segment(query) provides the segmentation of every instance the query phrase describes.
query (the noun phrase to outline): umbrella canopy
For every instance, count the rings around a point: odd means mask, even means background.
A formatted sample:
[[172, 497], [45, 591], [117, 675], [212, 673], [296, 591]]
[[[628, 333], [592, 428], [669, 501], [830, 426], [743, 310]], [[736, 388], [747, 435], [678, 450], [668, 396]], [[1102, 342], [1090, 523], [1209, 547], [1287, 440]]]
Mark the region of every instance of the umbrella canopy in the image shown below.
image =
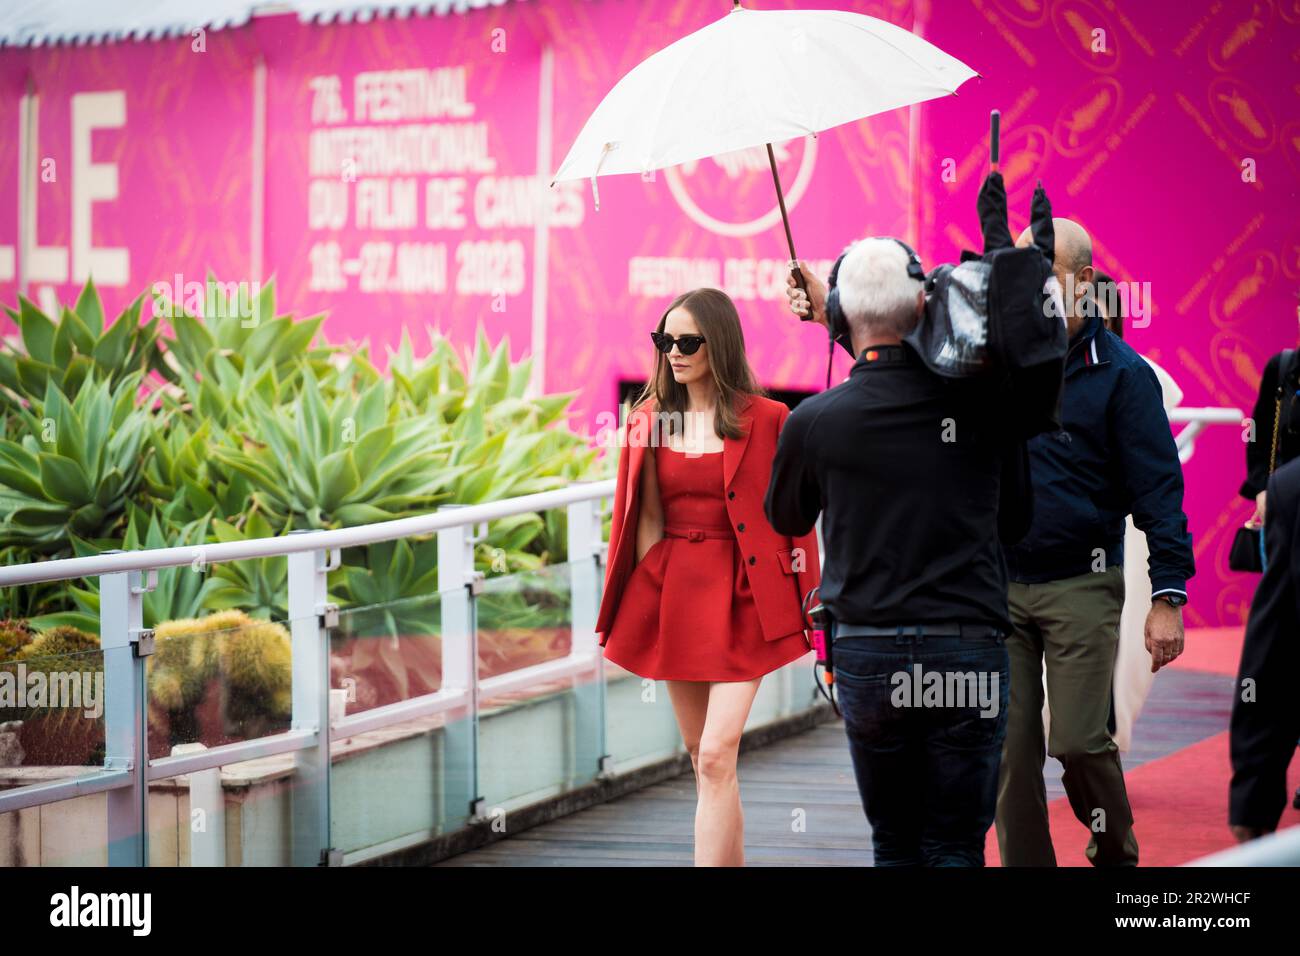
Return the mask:
[[845, 11], [751, 10], [736, 6], [729, 14], [650, 56], [621, 79], [593, 112], [554, 177], [555, 182], [622, 173], [639, 173], [814, 133], [892, 109], [948, 95], [977, 73], [960, 61], [904, 29], [880, 19]]

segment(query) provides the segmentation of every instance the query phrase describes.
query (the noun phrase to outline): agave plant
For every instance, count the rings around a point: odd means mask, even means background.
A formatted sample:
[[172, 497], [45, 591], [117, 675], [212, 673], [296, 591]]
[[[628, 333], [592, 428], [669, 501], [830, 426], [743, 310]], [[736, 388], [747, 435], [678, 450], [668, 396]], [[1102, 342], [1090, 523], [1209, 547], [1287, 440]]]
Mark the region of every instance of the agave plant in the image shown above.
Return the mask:
[[50, 384], [72, 399], [89, 378], [105, 382], [113, 389], [130, 376], [155, 371], [164, 376], [168, 374], [159, 343], [159, 325], [157, 317], [142, 325], [140, 319], [143, 297], [137, 298], [105, 330], [105, 318], [100, 298], [93, 282], [88, 280], [73, 309], [63, 308], [57, 323], [26, 298], [20, 296], [18, 309], [4, 308], [18, 327], [23, 348], [0, 342], [0, 401], [7, 414], [25, 407], [25, 397], [46, 395]]
[[415, 367], [407, 339], [391, 358], [390, 367], [395, 395], [420, 409], [435, 413], [449, 423], [456, 448], [448, 462], [454, 466], [471, 466], [453, 486], [453, 501], [466, 504], [556, 489], [591, 471], [597, 453], [581, 438], [561, 426], [573, 393], [529, 397], [532, 359], [510, 363], [508, 337], [492, 347], [480, 325], [467, 373], [447, 341], [437, 336], [424, 367]]
[[222, 466], [211, 457], [211, 448], [241, 449], [249, 415], [265, 418], [265, 409], [295, 402], [304, 376], [329, 375], [337, 348], [313, 345], [324, 316], [294, 322], [291, 316], [275, 316], [274, 281], [262, 288], [254, 302], [242, 304], [250, 314], [245, 318], [231, 303], [231, 294], [210, 275], [205, 287], [207, 295], [203, 319], [160, 298], [157, 309], [170, 316], [176, 335], [166, 341], [168, 363], [177, 371], [178, 387], [161, 395], [162, 407], [176, 411], [173, 427], [152, 435], [155, 458], [145, 472], [149, 492], [172, 520], [188, 521], [208, 512], [234, 522], [248, 507], [252, 490], [240, 470]]
[[454, 446], [441, 422], [429, 415], [391, 421], [383, 384], [377, 382], [360, 395], [323, 396], [314, 375], [304, 373], [302, 389], [296, 406], [272, 406], [251, 395], [241, 448], [217, 447], [212, 452], [216, 460], [248, 481], [252, 499], [275, 525], [313, 529], [360, 524], [425, 512], [451, 497], [455, 481], [475, 467], [470, 463], [448, 466], [447, 453]]
[[[556, 488], [595, 475], [597, 453], [564, 426], [571, 395], [535, 395], [530, 391], [531, 361], [511, 361], [508, 340], [492, 345], [480, 327], [472, 350], [463, 356], [435, 331], [427, 353], [419, 357], [405, 332], [382, 373], [364, 347], [334, 347], [320, 340], [321, 316], [299, 321], [276, 312], [273, 282], [261, 290], [245, 315], [231, 307], [230, 291], [210, 277], [202, 301], [180, 309], [155, 296], [152, 319], [142, 325], [140, 298], [106, 329], [98, 292], [88, 283], [74, 306], [51, 319], [24, 298], [12, 311], [22, 341], [0, 348], [0, 409], [12, 439], [0, 442], [0, 561], [12, 563], [112, 548], [225, 541], [384, 520], [428, 511], [444, 503], [472, 503]], [[204, 610], [241, 608], [258, 617], [285, 617], [286, 562], [279, 558], [219, 565], [208, 576], [177, 568], [146, 599], [146, 620], [186, 619]], [[340, 604], [389, 607], [435, 590], [437, 548], [429, 541], [351, 550], [330, 584]], [[492, 575], [534, 571], [565, 557], [565, 514], [561, 509], [492, 522], [476, 550], [478, 565]], [[99, 611], [95, 582], [0, 590], [0, 615], [92, 629]], [[407, 633], [420, 624], [395, 616], [388, 631]]]
[[394, 398], [405, 409], [418, 413], [437, 410], [446, 422], [455, 419], [462, 406], [462, 397], [466, 387], [465, 375], [460, 361], [450, 343], [433, 329], [426, 330], [431, 342], [431, 352], [422, 359], [416, 356], [407, 330], [403, 328], [398, 349], [389, 349], [387, 371], [391, 384]]
[[[65, 582], [48, 582], [48, 583], [0, 588], [0, 619], [25, 620], [45, 612], [54, 607], [63, 607], [67, 602], [67, 587]], [[28, 563], [39, 558], [41, 554], [23, 545], [11, 545], [0, 549], [0, 565], [10, 565]]]
[[[131, 505], [125, 537], [121, 546], [123, 550], [159, 549], [169, 547], [195, 546], [196, 561], [189, 565], [159, 569], [157, 586], [142, 597], [143, 626], [153, 627], [160, 622], [198, 616], [207, 605], [207, 596], [222, 584], [210, 574], [210, 569], [202, 559], [201, 545], [208, 540], [208, 516], [179, 526], [167, 525], [157, 512], [147, 515], [139, 507]], [[41, 630], [58, 626], [71, 626], [94, 633], [99, 631], [100, 596], [98, 579], [89, 578], [80, 583], [66, 582], [67, 593], [75, 605], [75, 610], [53, 612], [33, 617], [29, 623]], [[101, 549], [84, 540], [73, 537], [75, 557], [86, 557], [98, 554]]]
[[0, 546], [18, 544], [48, 556], [69, 551], [69, 534], [92, 540], [120, 538], [127, 503], [140, 482], [142, 450], [153, 421], [152, 413], [135, 402], [142, 373], [137, 371], [122, 377], [115, 387], [90, 373], [71, 403], [53, 378], [47, 380], [43, 399], [17, 411], [17, 418], [24, 432], [20, 441], [0, 440]]
[[182, 306], [158, 296], [154, 310], [169, 317], [175, 336], [165, 341], [168, 364], [175, 372], [182, 394], [195, 415], [226, 427], [244, 414], [246, 397], [256, 393], [267, 405], [292, 401], [305, 367], [317, 376], [329, 370], [329, 357], [339, 350], [328, 346], [313, 346], [324, 315], [296, 321], [289, 315], [275, 316], [275, 284], [273, 280], [259, 291], [255, 300], [241, 301], [210, 274], [205, 285], [206, 296], [202, 319]]
[[180, 526], [211, 515], [234, 522], [248, 510], [251, 490], [243, 475], [216, 462], [212, 455], [212, 448], [232, 444], [236, 440], [210, 419], [194, 424], [189, 417], [179, 411], [171, 417], [171, 427], [151, 430], [149, 437], [152, 453], [142, 465], [143, 484], [142, 493], [167, 526]]
[[[344, 603], [354, 606], [375, 606], [392, 604], [403, 599], [429, 597], [437, 592], [437, 538], [426, 538], [421, 540], [405, 539], [377, 543], [364, 548], [364, 565], [344, 564], [337, 572], [335, 585]], [[390, 633], [403, 633], [405, 627], [393, 619]]]
[[[212, 571], [215, 582], [210, 591], [205, 592], [203, 600], [205, 608], [217, 610], [242, 609], [255, 619], [286, 620], [288, 616], [287, 577], [287, 560], [279, 557], [247, 560], [214, 565]], [[211, 525], [213, 536], [220, 542], [269, 537], [277, 534], [264, 516], [252, 509], [237, 525], [215, 518]], [[281, 528], [277, 533], [287, 533], [288, 528]]]

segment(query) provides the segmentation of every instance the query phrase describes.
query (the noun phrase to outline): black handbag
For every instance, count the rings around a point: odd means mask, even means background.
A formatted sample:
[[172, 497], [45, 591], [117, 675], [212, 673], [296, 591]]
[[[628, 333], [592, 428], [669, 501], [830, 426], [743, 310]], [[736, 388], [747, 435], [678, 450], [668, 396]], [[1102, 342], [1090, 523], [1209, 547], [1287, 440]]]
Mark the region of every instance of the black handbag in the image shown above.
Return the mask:
[[1263, 538], [1262, 527], [1248, 523], [1237, 530], [1231, 547], [1228, 562], [1232, 571], [1261, 573], [1263, 569]]
[[[1228, 565], [1232, 571], [1261, 573], [1264, 569], [1264, 539], [1262, 527], [1249, 521], [1237, 530], [1229, 554]], [[1279, 376], [1275, 402], [1275, 413], [1271, 443], [1269, 475], [1276, 469], [1283, 392], [1294, 358], [1291, 350], [1287, 350], [1279, 362]]]

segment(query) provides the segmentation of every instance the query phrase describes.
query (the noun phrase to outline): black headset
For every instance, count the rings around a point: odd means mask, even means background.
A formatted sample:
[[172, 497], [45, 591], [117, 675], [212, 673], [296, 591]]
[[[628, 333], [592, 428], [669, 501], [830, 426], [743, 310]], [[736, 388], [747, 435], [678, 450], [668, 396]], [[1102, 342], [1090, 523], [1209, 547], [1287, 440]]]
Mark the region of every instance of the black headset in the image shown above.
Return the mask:
[[[834, 263], [828, 279], [828, 291], [825, 307], [829, 330], [829, 344], [827, 378], [826, 388], [830, 388], [831, 368], [835, 343], [838, 338], [848, 332], [848, 324], [839, 301], [839, 291], [837, 287], [838, 271], [845, 257], [857, 243], [853, 243], [843, 251]], [[908, 256], [907, 273], [910, 278], [924, 283], [926, 276], [920, 257], [907, 243], [894, 237], [882, 237], [891, 239], [903, 249]]]

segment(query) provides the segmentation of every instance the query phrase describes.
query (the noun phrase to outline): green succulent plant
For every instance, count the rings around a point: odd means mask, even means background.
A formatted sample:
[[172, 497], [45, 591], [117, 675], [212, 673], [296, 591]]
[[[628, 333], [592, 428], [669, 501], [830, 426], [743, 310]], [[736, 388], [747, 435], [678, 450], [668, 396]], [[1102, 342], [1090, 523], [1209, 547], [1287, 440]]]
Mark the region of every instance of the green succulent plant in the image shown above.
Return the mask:
[[210, 449], [232, 440], [212, 420], [192, 422], [186, 414], [178, 413], [172, 416], [169, 428], [151, 430], [149, 436], [151, 450], [142, 467], [143, 487], [141, 497], [148, 499], [167, 526], [181, 525], [212, 516], [234, 521], [247, 509], [250, 493], [247, 481], [238, 472], [232, 472], [212, 460]]
[[441, 423], [429, 415], [391, 421], [383, 384], [377, 382], [360, 395], [324, 396], [313, 375], [304, 375], [302, 390], [295, 406], [270, 406], [253, 396], [243, 427], [243, 448], [216, 447], [212, 454], [221, 464], [244, 477], [252, 490], [251, 497], [274, 523], [309, 529], [355, 525], [426, 512], [451, 496], [453, 483], [473, 466], [448, 466], [446, 454], [452, 446]]
[[[0, 391], [7, 438], [0, 442], [0, 562], [13, 563], [131, 548], [239, 540], [310, 528], [333, 528], [424, 513], [447, 503], [468, 504], [556, 488], [607, 470], [587, 440], [565, 427], [571, 395], [532, 394], [532, 360], [511, 361], [508, 340], [491, 343], [481, 327], [467, 355], [434, 330], [422, 356], [405, 333], [380, 372], [367, 347], [331, 345], [321, 339], [321, 316], [300, 320], [276, 313], [274, 282], [262, 288], [245, 316], [230, 308], [229, 292], [209, 276], [202, 301], [177, 309], [155, 295], [148, 321], [141, 322], [142, 296], [106, 328], [98, 294], [89, 282], [75, 303], [52, 320], [24, 298], [9, 313], [21, 329], [16, 344], [0, 347]], [[201, 612], [240, 609], [257, 618], [286, 617], [286, 560], [273, 558], [216, 565], [203, 575], [188, 567], [161, 571], [158, 589], [145, 596], [145, 624], [201, 617]], [[414, 541], [349, 550], [330, 580], [331, 598], [346, 607], [385, 606], [436, 591], [436, 544]], [[491, 576], [534, 571], [565, 558], [565, 513], [560, 509], [492, 522], [475, 550], [477, 565]], [[97, 629], [97, 581], [0, 589], [0, 615], [32, 619], [42, 629], [64, 624]], [[394, 633], [413, 626], [394, 618]]]
[[20, 410], [28, 397], [45, 395], [51, 383], [69, 399], [75, 396], [84, 382], [91, 378], [107, 382], [111, 390], [131, 375], [155, 372], [164, 377], [169, 375], [160, 346], [159, 322], [156, 317], [141, 325], [140, 318], [143, 296], [132, 302], [106, 329], [102, 302], [92, 281], [88, 280], [72, 309], [63, 308], [56, 322], [29, 300], [20, 296], [18, 308], [4, 308], [18, 327], [21, 347], [0, 341], [0, 407], [7, 413]]
[[255, 300], [232, 305], [232, 295], [210, 274], [206, 283], [205, 319], [161, 297], [156, 300], [156, 310], [168, 316], [175, 334], [165, 342], [168, 364], [175, 371], [180, 388], [196, 417], [225, 427], [243, 417], [248, 396], [257, 395], [267, 404], [291, 403], [305, 371], [317, 376], [329, 373], [329, 360], [338, 348], [314, 345], [324, 315], [296, 321], [289, 315], [275, 316], [275, 284], [273, 280], [260, 289]]
[[[208, 521], [206, 517], [182, 525], [166, 524], [157, 512], [146, 516], [143, 510], [132, 504], [126, 533], [121, 545], [122, 550], [156, 549], [192, 545], [195, 549], [195, 560], [191, 564], [159, 569], [157, 585], [142, 596], [143, 627], [153, 627], [160, 622], [198, 616], [206, 605], [206, 596], [221, 585], [202, 557], [201, 546], [208, 542]], [[55, 612], [34, 617], [30, 624], [42, 629], [68, 624], [94, 633], [99, 627], [100, 599], [98, 578], [89, 578], [81, 582], [67, 582], [67, 592], [75, 605], [75, 610]], [[101, 549], [84, 540], [73, 537], [75, 557], [88, 557], [99, 553]]]
[[[253, 617], [267, 619], [288, 619], [287, 562], [284, 557], [246, 560], [215, 565], [212, 570], [214, 585], [204, 595], [204, 607], [214, 610], [244, 610]], [[210, 526], [217, 542], [241, 541], [250, 538], [272, 537], [289, 529], [275, 530], [258, 510], [250, 510], [237, 525], [217, 519]]]
[[157, 425], [150, 410], [136, 403], [141, 374], [138, 370], [122, 377], [115, 386], [90, 374], [70, 402], [53, 379], [47, 380], [44, 396], [16, 412], [22, 431], [21, 441], [0, 440], [0, 546], [20, 544], [40, 553], [53, 554], [69, 549], [69, 534], [88, 539], [111, 538], [121, 533], [127, 503], [140, 483], [142, 451], [150, 428]]

